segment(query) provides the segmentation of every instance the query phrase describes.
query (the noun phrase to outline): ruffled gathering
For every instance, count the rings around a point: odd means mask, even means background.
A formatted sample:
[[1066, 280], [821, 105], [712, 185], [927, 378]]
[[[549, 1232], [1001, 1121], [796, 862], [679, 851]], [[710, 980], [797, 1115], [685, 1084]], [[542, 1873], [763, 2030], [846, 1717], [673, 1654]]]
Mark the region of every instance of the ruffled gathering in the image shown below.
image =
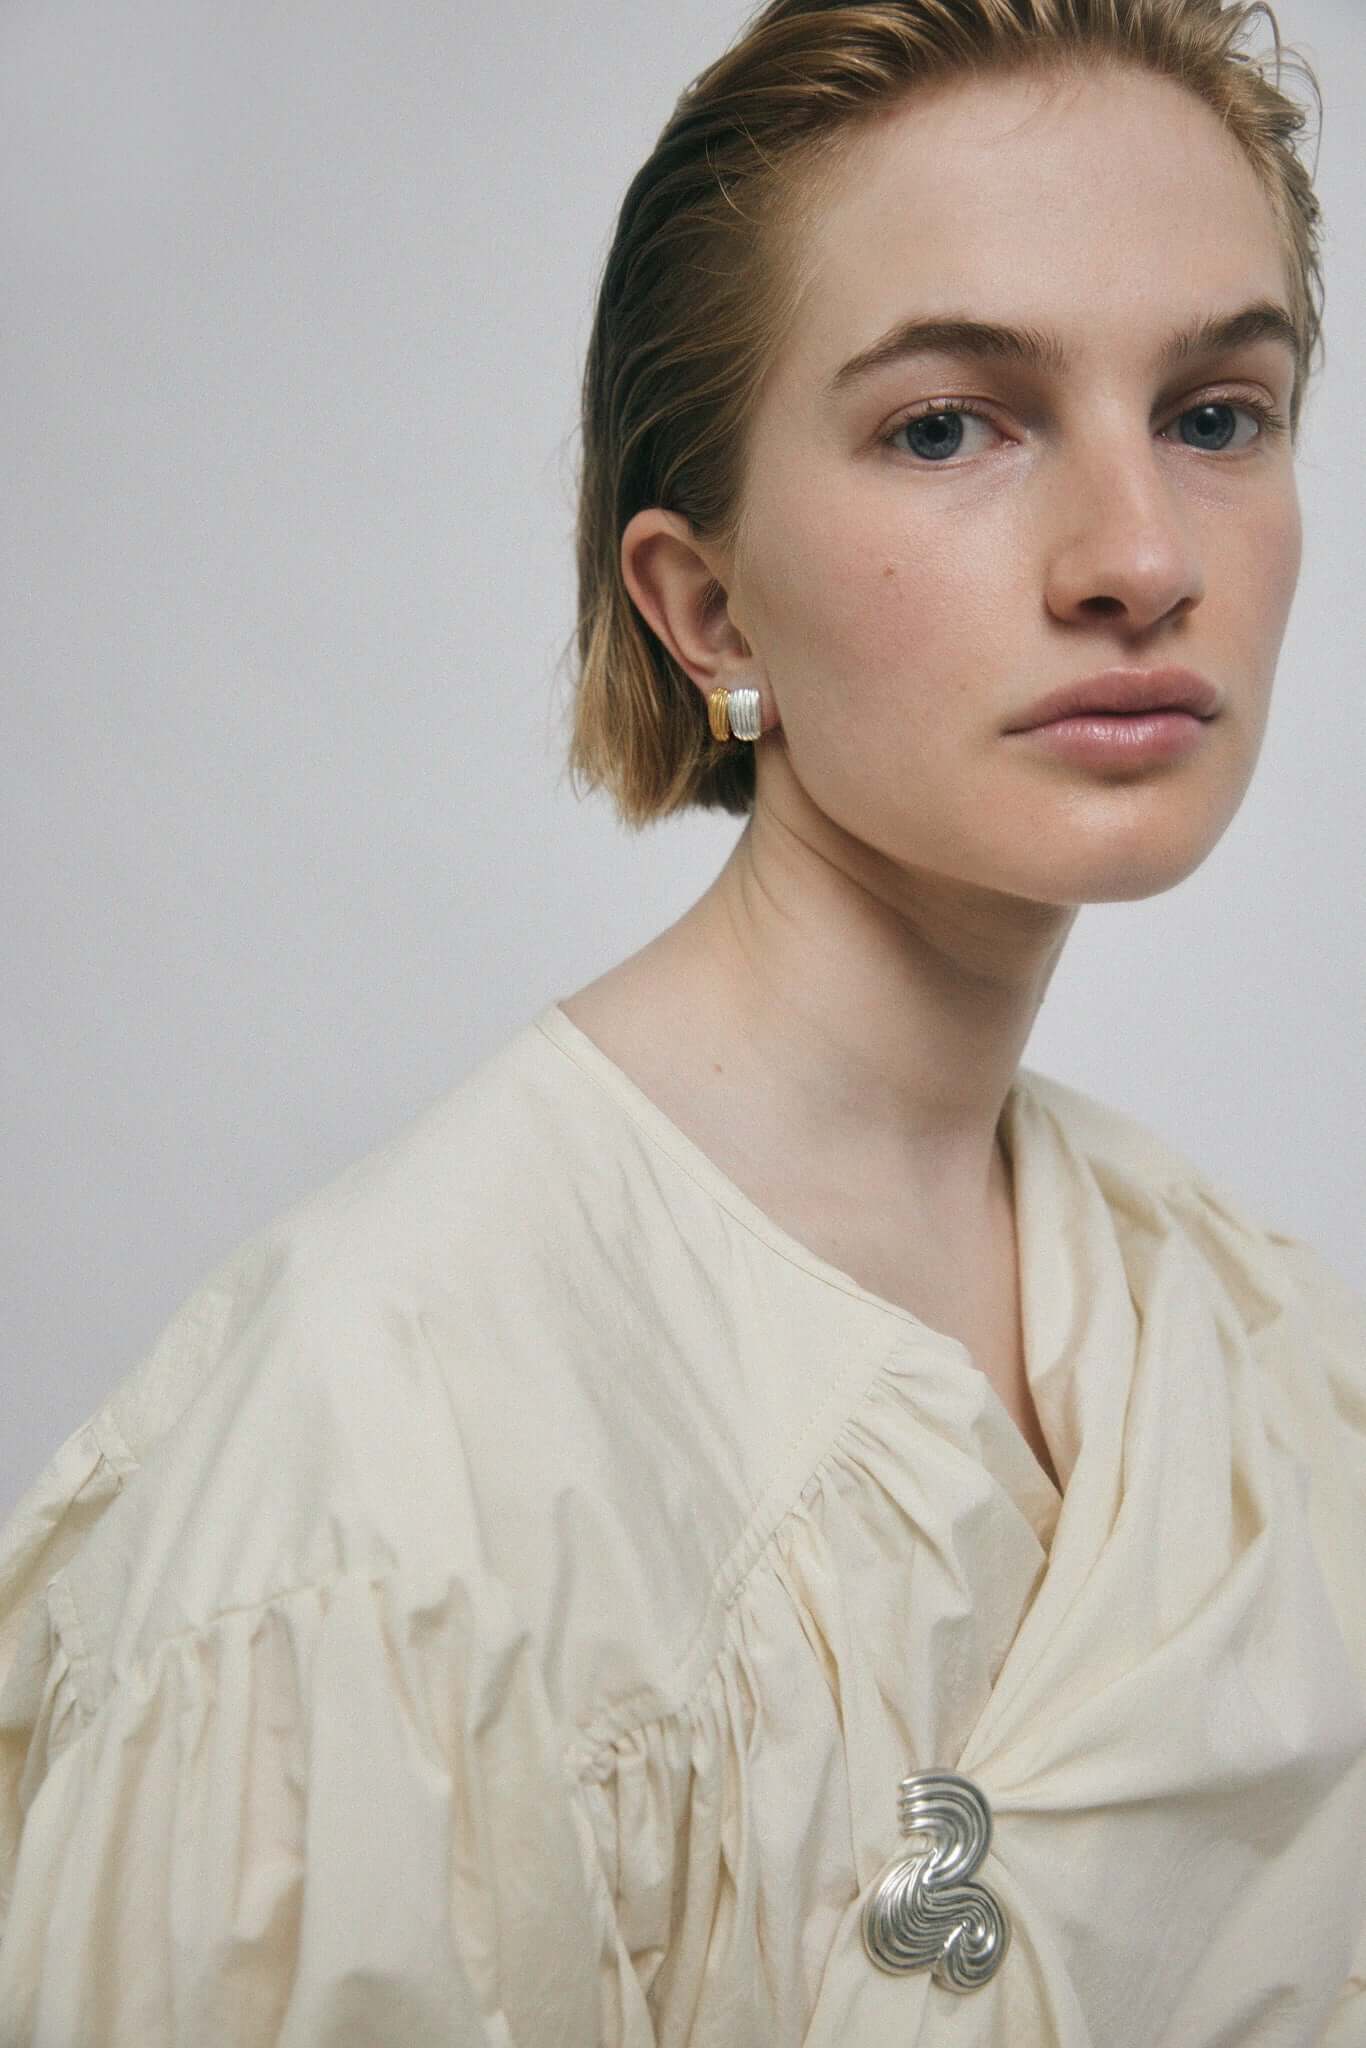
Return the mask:
[[[536, 1457], [542, 1491], [459, 1492], [459, 1546], [441, 1547], [447, 1508], [371, 1526], [405, 1470], [442, 1473], [475, 1433], [460, 1405], [498, 1396], [458, 1359], [444, 1372], [437, 1315], [388, 1291], [354, 1349], [375, 1371], [339, 1364], [337, 1310], [315, 1319], [307, 1370], [256, 1345], [237, 1406], [218, 1414], [225, 1364], [195, 1388], [177, 1368], [174, 1450], [144, 1399], [133, 1441], [105, 1415], [73, 1434], [22, 1502], [0, 1548], [0, 2048], [326, 2048], [356, 2041], [580, 2048], [860, 2048], [954, 2037], [980, 2048], [1188, 2048], [1194, 2042], [1358, 2048], [1366, 2013], [1366, 1307], [1311, 1247], [1260, 1226], [1197, 1174], [1159, 1177], [1069, 1122], [1070, 1093], [1031, 1077], [1012, 1097], [1011, 1126], [1031, 1388], [1064, 1488], [1061, 1498], [965, 1349], [749, 1224], [743, 1206], [640, 1155], [685, 1252], [743, 1283], [743, 1347], [718, 1343], [720, 1292], [686, 1329], [687, 1263], [669, 1321], [671, 1368], [704, 1377], [752, 1359], [760, 1287], [797, 1397], [780, 1464], [737, 1445], [734, 1524], [670, 1475], [669, 1514], [696, 1502], [696, 1554], [715, 1559], [687, 1623], [633, 1648], [609, 1557], [664, 1558], [655, 1482], [612, 1490], [596, 1405], [576, 1445], [568, 1392]], [[902, 1777], [938, 1768], [968, 1775], [990, 1806], [994, 1832], [982, 1873], [1011, 1923], [1006, 1962], [960, 2001], [929, 1978], [874, 1969], [858, 1925], [871, 1886], [909, 1848], [896, 1819]], [[336, 1569], [198, 1614], [167, 1556], [125, 1562], [117, 1546], [160, 1521], [203, 1543], [203, 1519], [250, 1499], [252, 1557], [316, 1559], [334, 1517]], [[549, 1622], [504, 1520], [520, 1510], [570, 1545]], [[146, 1613], [193, 1617], [121, 1636], [95, 1589], [154, 1582]], [[572, 1252], [578, 1299], [608, 1301], [617, 1275], [593, 1269], [602, 1215]], [[289, 1416], [310, 1448], [318, 1519], [300, 1522]], [[582, 1672], [611, 1674], [600, 1700], [565, 1711]], [[609, 1169], [627, 1186], [647, 1175], [625, 1135]], [[618, 1371], [645, 1369], [632, 1323]], [[301, 1329], [275, 1306], [259, 1328]]]
[[78, 1733], [72, 1728], [64, 1650], [56, 1648], [30, 1742], [46, 1765], [29, 1801], [0, 1961], [0, 2009], [12, 2043], [274, 2043], [297, 2048], [350, 2038], [445, 2046], [452, 2038], [579, 2043], [596, 2038], [606, 1902], [585, 1871], [571, 1800], [530, 1643], [493, 1588], [344, 1579], [277, 1598], [161, 1644], [145, 1666], [125, 1673]]

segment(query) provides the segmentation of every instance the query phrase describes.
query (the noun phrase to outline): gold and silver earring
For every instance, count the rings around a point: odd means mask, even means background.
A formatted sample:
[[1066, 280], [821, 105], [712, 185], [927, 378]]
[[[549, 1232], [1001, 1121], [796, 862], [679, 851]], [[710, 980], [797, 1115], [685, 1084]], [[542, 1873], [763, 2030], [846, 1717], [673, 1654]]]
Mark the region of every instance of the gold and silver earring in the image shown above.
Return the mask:
[[761, 695], [757, 687], [741, 687], [733, 690], [722, 687], [712, 692], [708, 700], [710, 726], [713, 737], [720, 743], [732, 738], [756, 742], [761, 737]]

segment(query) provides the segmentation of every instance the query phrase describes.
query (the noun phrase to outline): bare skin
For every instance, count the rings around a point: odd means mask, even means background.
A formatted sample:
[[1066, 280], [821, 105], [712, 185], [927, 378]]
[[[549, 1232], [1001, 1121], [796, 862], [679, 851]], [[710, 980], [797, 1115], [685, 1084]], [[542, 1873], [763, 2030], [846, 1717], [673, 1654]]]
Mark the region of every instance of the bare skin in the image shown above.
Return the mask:
[[[745, 480], [745, 546], [728, 560], [662, 507], [639, 512], [622, 535], [622, 572], [642, 614], [700, 690], [757, 685], [763, 708], [755, 810], [717, 879], [682, 919], [562, 1006], [774, 1221], [869, 1288], [964, 1342], [1056, 1484], [1024, 1370], [1011, 1174], [998, 1129], [1005, 1099], [1079, 906], [1161, 894], [1198, 868], [1238, 811], [1258, 759], [1302, 552], [1293, 444], [1244, 409], [1258, 399], [1288, 418], [1295, 359], [1270, 338], [1162, 369], [1159, 351], [1173, 330], [1265, 300], [1289, 307], [1286, 261], [1269, 201], [1212, 113], [1171, 82], [1112, 67], [1066, 82], [997, 79], [924, 93], [854, 141], [814, 228], [808, 289], [755, 421]], [[1080, 768], [1004, 732], [1045, 691], [1113, 666], [1153, 668], [1174, 662], [1214, 682], [1221, 707], [1194, 753], [1159, 766]], [[888, 365], [832, 397], [834, 371], [900, 319], [954, 313], [1057, 331], [1069, 357], [1056, 371], [939, 352]], [[910, 407], [953, 397], [981, 415], [938, 422], [939, 443], [905, 423]]]

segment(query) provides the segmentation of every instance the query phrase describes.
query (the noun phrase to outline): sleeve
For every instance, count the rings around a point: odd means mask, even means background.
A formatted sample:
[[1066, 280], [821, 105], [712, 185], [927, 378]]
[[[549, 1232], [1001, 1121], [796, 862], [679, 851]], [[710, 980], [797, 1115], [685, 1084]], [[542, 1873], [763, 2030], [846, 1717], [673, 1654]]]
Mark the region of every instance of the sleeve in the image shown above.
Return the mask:
[[60, 1574], [31, 1611], [24, 1649], [0, 1698], [6, 1765], [23, 1825], [0, 1877], [0, 2042], [8, 2048], [379, 2048], [585, 2048], [606, 2040], [643, 2048], [653, 2039], [641, 2000], [628, 2002], [621, 1978], [622, 1947], [577, 1783], [569, 1776], [531, 1643], [492, 1578], [449, 1579], [417, 1589], [397, 1575], [342, 1574], [171, 1636], [84, 1707], [78, 1617], [64, 1609]]
[[[1285, 1231], [1273, 1228], [1266, 1235], [1294, 1287], [1303, 1320], [1293, 1350], [1295, 1373], [1286, 1375], [1289, 1396], [1307, 1433], [1317, 1424], [1318, 1457], [1311, 1459], [1315, 1478], [1310, 1498], [1325, 1575], [1335, 1592], [1340, 1625], [1366, 1687], [1366, 1605], [1362, 1599], [1362, 1560], [1366, 1555], [1366, 1299], [1316, 1246]], [[1355, 2048], [1366, 2040], [1366, 1921], [1364, 1917], [1347, 1976], [1329, 2018], [1321, 2048]], [[1303, 1362], [1311, 1354], [1321, 1363], [1321, 1376], [1306, 1375]]]

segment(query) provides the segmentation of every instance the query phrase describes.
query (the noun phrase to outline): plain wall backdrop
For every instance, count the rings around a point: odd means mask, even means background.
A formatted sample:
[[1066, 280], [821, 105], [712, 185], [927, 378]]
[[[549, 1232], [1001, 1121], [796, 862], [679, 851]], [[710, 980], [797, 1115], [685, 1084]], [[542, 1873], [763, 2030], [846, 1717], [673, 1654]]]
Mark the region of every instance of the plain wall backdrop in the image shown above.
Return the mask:
[[[694, 902], [726, 858], [741, 821], [701, 814], [631, 836], [601, 795], [579, 802], [564, 775], [578, 387], [597, 280], [622, 195], [685, 84], [740, 31], [741, 0], [604, 0], [494, 8], [420, 0], [272, 0], [215, 9], [187, 0], [10, 0], [0, 17], [3, 498], [3, 894], [0, 1515], [62, 1440], [143, 1355], [182, 1297], [269, 1217], [392, 1133], [544, 1007], [630, 954]], [[1179, 888], [1142, 903], [1087, 906], [1077, 922], [1024, 1058], [1163, 1132], [1264, 1220], [1308, 1239], [1366, 1290], [1362, 789], [1366, 776], [1363, 540], [1366, 21], [1360, 0], [1278, 0], [1282, 37], [1317, 69], [1326, 103], [1317, 181], [1329, 217], [1326, 369], [1314, 386], [1299, 466], [1306, 555], [1259, 767], [1243, 808], [1209, 860]]]

